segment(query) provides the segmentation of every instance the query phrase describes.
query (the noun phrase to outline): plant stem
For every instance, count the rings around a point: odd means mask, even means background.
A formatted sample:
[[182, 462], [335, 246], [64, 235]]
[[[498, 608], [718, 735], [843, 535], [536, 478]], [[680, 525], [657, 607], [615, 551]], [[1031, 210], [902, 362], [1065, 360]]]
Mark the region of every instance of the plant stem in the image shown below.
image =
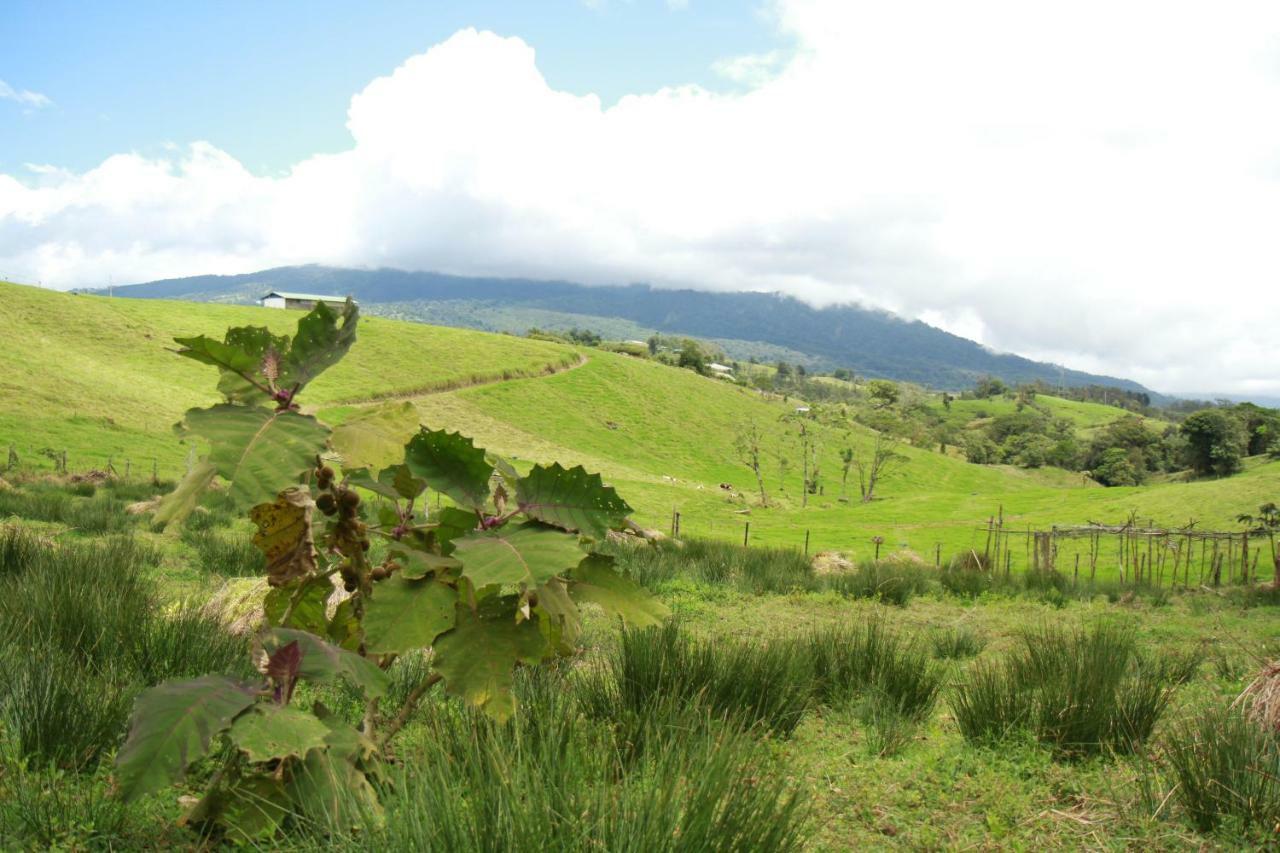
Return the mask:
[[409, 694], [396, 717], [390, 722], [378, 741], [380, 748], [384, 748], [394, 735], [402, 728], [412, 715], [422, 697], [443, 678], [440, 674], [434, 673], [421, 683]]

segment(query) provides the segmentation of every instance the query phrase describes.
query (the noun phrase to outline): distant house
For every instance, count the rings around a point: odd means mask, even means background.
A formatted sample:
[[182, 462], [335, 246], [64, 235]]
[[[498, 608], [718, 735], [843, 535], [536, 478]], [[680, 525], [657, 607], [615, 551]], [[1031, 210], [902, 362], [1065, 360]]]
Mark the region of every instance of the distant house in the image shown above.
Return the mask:
[[809, 414], [811, 410], [809, 406], [804, 406], [803, 405], [795, 407], [795, 414]]
[[345, 304], [347, 297], [334, 295], [323, 295], [276, 291], [272, 291], [259, 299], [261, 306], [270, 308], [311, 310], [319, 303], [324, 303], [335, 309], [339, 309]]
[[712, 362], [707, 365], [708, 370], [714, 375], [727, 378], [732, 378], [733, 374], [732, 367], [718, 363]]

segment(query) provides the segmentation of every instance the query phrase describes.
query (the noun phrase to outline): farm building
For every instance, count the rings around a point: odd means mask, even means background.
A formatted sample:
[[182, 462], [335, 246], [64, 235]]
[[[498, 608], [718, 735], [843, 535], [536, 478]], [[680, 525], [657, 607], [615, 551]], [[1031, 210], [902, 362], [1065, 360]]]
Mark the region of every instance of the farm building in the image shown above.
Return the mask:
[[270, 308], [310, 310], [320, 303], [324, 303], [337, 310], [346, 302], [347, 296], [309, 294], [290, 292], [272, 291], [259, 299], [261, 306]]
[[733, 374], [733, 369], [729, 366], [714, 362], [710, 362], [707, 366], [713, 375], [720, 376], [726, 378], [732, 378]]

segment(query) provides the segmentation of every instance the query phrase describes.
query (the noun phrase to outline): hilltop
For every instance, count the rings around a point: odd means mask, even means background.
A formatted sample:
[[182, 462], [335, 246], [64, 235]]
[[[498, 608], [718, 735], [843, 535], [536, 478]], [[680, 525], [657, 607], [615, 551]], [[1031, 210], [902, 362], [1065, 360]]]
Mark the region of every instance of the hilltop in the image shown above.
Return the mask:
[[[1280, 463], [1252, 458], [1243, 474], [1228, 479], [1103, 489], [1077, 472], [976, 465], [932, 447], [901, 447], [904, 460], [871, 504], [841, 499], [840, 449], [867, 446], [874, 433], [861, 426], [839, 429], [815, 423], [811, 427], [825, 486], [802, 509], [798, 451], [793, 434], [780, 420], [796, 403], [643, 359], [515, 337], [368, 318], [348, 359], [311, 386], [309, 400], [323, 418], [338, 422], [371, 398], [412, 398], [424, 423], [472, 434], [480, 444], [525, 463], [556, 460], [602, 471], [632, 503], [642, 524], [665, 529], [677, 510], [685, 534], [740, 539], [749, 520], [752, 541], [801, 546], [807, 529], [813, 550], [832, 547], [864, 553], [872, 536], [928, 554], [939, 544], [946, 553], [981, 544], [981, 526], [1002, 508], [1007, 522], [1018, 527], [1123, 520], [1133, 511], [1160, 524], [1178, 525], [1195, 516], [1203, 527], [1232, 527], [1236, 517], [1280, 493]], [[74, 469], [128, 458], [138, 467], [156, 459], [166, 477], [181, 471], [186, 452], [169, 430], [186, 408], [214, 401], [208, 368], [170, 354], [173, 335], [220, 334], [230, 324], [262, 324], [279, 330], [297, 321], [297, 313], [269, 309], [71, 295], [0, 284], [0, 322], [16, 344], [0, 351], [0, 448], [12, 445], [27, 459], [46, 449], [67, 451]], [[764, 471], [773, 506], [761, 509], [753, 497], [753, 480], [734, 447], [738, 432], [755, 421], [768, 447], [791, 448], [792, 466]], [[1041, 396], [1038, 402], [1090, 431], [1128, 414], [1118, 408]], [[954, 417], [973, 418], [979, 406], [1004, 407], [1001, 401], [956, 401]]]
[[958, 390], [989, 374], [1010, 383], [1044, 382], [1053, 385], [1107, 385], [1151, 394], [1138, 383], [1113, 377], [1094, 375], [993, 350], [918, 321], [908, 321], [886, 312], [853, 305], [839, 305], [818, 309], [791, 297], [765, 293], [715, 293], [691, 290], [662, 290], [638, 283], [626, 286], [590, 286], [560, 281], [466, 277], [389, 269], [361, 270], [312, 265], [278, 268], [237, 276], [196, 276], [114, 288], [120, 296], [250, 304], [271, 289], [318, 293], [353, 294], [370, 313], [424, 322], [522, 334], [533, 325], [552, 329], [589, 328], [613, 338], [644, 338], [656, 332], [697, 336], [720, 344], [733, 358], [800, 361], [816, 369], [846, 368], [867, 376], [914, 382], [940, 389]]

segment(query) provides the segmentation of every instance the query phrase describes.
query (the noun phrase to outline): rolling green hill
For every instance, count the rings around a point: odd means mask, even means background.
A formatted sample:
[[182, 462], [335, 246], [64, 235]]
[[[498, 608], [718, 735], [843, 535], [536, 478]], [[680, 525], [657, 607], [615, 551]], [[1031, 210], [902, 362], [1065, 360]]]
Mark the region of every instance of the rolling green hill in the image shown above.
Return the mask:
[[[309, 388], [308, 401], [330, 420], [340, 420], [369, 398], [413, 398], [426, 425], [464, 430], [483, 445], [524, 462], [554, 460], [601, 470], [632, 504], [641, 523], [664, 529], [678, 509], [684, 534], [740, 539], [749, 519], [752, 542], [802, 546], [808, 529], [811, 550], [839, 549], [866, 556], [872, 536], [883, 536], [888, 549], [905, 546], [929, 555], [939, 543], [945, 553], [982, 545], [985, 520], [1003, 508], [1006, 522], [1015, 527], [1122, 521], [1132, 512], [1170, 526], [1199, 518], [1201, 527], [1235, 528], [1234, 517], [1280, 495], [1280, 463], [1251, 460], [1245, 473], [1226, 480], [1103, 489], [1070, 472], [978, 466], [925, 449], [904, 447], [904, 461], [880, 488], [881, 499], [862, 505], [851, 475], [852, 502], [840, 501], [840, 448], [870, 443], [871, 433], [860, 428], [848, 433], [814, 424], [825, 491], [801, 509], [799, 451], [779, 419], [796, 404], [645, 360], [504, 336], [373, 318], [365, 320], [349, 358]], [[68, 451], [73, 469], [126, 457], [146, 466], [155, 457], [169, 475], [179, 469], [186, 452], [168, 430], [186, 408], [214, 400], [212, 370], [168, 353], [173, 335], [219, 334], [230, 324], [292, 325], [299, 315], [269, 309], [68, 295], [0, 284], [0, 319], [10, 345], [0, 351], [0, 448], [13, 444], [26, 461], [43, 448]], [[751, 473], [738, 461], [734, 438], [743, 424], [757, 422], [772, 453], [782, 442], [793, 461], [790, 471], [765, 470], [773, 507], [758, 507]], [[1042, 398], [1042, 402], [1085, 429], [1098, 427], [1123, 414], [1109, 407]], [[964, 401], [964, 406], [1001, 406], [1000, 401]]]

